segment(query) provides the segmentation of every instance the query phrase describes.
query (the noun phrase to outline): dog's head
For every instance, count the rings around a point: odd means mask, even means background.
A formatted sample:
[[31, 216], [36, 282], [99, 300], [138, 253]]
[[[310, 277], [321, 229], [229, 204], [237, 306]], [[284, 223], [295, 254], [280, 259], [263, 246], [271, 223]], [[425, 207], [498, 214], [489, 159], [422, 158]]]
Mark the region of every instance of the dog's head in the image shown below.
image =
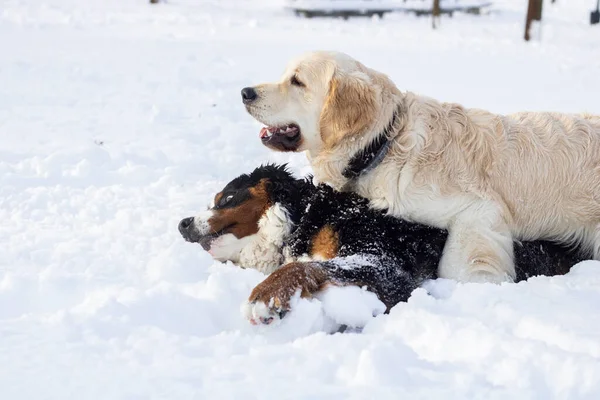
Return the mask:
[[[194, 217], [183, 218], [180, 222], [178, 228], [184, 239], [190, 242], [198, 243], [218, 261], [227, 261], [238, 262], [243, 249], [257, 239], [257, 233], [262, 229], [274, 228], [261, 221], [275, 205], [285, 204], [288, 209], [295, 203], [290, 198], [300, 196], [295, 190], [298, 182], [287, 170], [285, 165], [265, 165], [257, 168], [251, 174], [242, 174], [225, 185], [223, 189], [214, 196], [213, 202], [207, 210]], [[281, 215], [281, 208], [277, 213], [276, 217], [283, 219], [288, 215]], [[269, 231], [264, 234], [275, 234]], [[284, 213], [288, 212], [287, 208]]]
[[309, 151], [312, 155], [331, 148], [353, 136], [359, 136], [388, 124], [395, 107], [391, 98], [399, 92], [388, 77], [367, 67], [344, 53], [334, 52], [310, 52], [290, 62], [279, 82], [262, 84], [242, 89], [242, 99], [248, 112], [260, 122], [266, 125], [260, 132], [261, 141], [268, 147], [278, 151]]

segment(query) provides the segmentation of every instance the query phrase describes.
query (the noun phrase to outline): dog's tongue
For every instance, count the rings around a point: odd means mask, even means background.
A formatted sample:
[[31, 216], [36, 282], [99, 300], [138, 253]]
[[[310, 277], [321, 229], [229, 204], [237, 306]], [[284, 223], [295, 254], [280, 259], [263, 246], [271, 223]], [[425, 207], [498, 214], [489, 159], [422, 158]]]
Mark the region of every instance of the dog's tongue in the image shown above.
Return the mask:
[[268, 129], [265, 127], [263, 127], [260, 131], [260, 138], [265, 138], [268, 134]]

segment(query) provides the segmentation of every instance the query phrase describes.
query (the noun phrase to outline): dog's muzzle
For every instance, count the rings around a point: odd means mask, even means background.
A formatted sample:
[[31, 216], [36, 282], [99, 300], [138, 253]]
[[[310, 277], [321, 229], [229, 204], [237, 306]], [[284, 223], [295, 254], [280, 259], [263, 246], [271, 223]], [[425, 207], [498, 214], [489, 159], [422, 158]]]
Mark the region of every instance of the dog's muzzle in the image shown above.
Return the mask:
[[194, 223], [194, 217], [189, 217], [181, 220], [178, 226], [179, 231], [183, 238], [187, 241], [193, 243], [199, 243], [205, 251], [209, 251], [211, 247], [211, 243], [215, 237], [214, 235], [201, 235]]

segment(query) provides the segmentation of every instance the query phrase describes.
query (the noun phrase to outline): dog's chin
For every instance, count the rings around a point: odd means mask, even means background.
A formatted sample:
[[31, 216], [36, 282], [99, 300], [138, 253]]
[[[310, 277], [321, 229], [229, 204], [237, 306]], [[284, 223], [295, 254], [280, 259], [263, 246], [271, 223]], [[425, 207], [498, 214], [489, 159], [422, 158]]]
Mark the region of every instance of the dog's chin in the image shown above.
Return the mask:
[[278, 127], [265, 127], [260, 130], [260, 138], [263, 145], [273, 150], [281, 152], [294, 152], [298, 151], [303, 141], [301, 131], [298, 125], [294, 124], [289, 124]]
[[199, 243], [204, 250], [210, 253], [211, 247], [213, 242], [216, 238], [215, 236], [207, 235], [208, 236], [203, 236], [199, 238], [198, 237], [197, 243]]
[[299, 151], [300, 146], [302, 142], [302, 138], [299, 133], [297, 136], [291, 139], [287, 138], [283, 138], [275, 137], [267, 139], [261, 139], [262, 143], [267, 147], [273, 150], [281, 152], [295, 152]]
[[204, 250], [210, 253], [213, 243], [220, 236], [211, 234], [205, 235], [201, 235], [197, 232], [193, 232], [193, 233], [183, 237], [187, 242], [199, 244]]
[[219, 237], [217, 237], [208, 235], [200, 238], [197, 243], [217, 261], [222, 262], [227, 262], [228, 258], [220, 255], [220, 247], [218, 241]]

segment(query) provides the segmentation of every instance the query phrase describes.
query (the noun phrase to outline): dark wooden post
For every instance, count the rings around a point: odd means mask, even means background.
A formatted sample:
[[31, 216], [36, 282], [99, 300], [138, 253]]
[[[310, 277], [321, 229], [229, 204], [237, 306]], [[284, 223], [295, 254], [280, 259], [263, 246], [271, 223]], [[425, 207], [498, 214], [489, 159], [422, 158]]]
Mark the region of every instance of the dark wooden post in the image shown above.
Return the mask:
[[533, 20], [540, 21], [542, 20], [542, 14], [543, 0], [536, 0], [535, 3], [535, 12]]
[[530, 36], [530, 29], [533, 21], [536, 20], [536, 16], [539, 15], [539, 20], [541, 20], [541, 0], [528, 0], [528, 7], [526, 16], [525, 31], [524, 37], [525, 41], [529, 41], [531, 37]]
[[436, 30], [436, 20], [440, 21], [439, 20], [441, 11], [440, 10], [440, 0], [433, 0], [432, 13], [432, 28]]
[[599, 24], [600, 22], [600, 0], [597, 0], [597, 5], [596, 10], [592, 11], [590, 17], [590, 21], [591, 25]]

